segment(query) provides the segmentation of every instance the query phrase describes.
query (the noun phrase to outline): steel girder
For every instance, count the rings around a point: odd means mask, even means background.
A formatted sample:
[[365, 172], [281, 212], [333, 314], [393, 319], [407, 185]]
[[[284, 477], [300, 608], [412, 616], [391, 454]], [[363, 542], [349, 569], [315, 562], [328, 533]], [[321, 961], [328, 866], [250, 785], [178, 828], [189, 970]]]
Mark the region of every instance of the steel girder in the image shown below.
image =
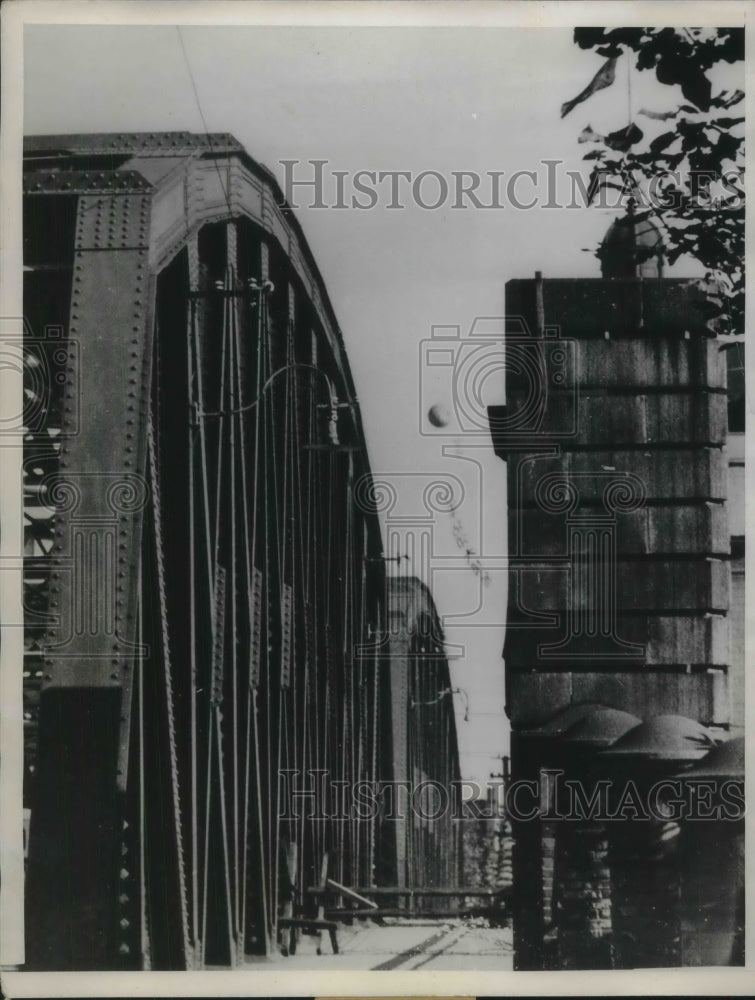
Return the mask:
[[[160, 496], [154, 416], [155, 350], [172, 349], [155, 339], [156, 290], [169, 265], [187, 269], [187, 284], [176, 301], [187, 311], [195, 291], [199, 340], [228, 331], [203, 313], [206, 291], [219, 302], [237, 299], [233, 263], [236, 220], [248, 220], [260, 234], [259, 281], [264, 282], [271, 249], [307, 304], [311, 323], [330, 357], [330, 376], [342, 399], [355, 399], [340, 335], [312, 256], [268, 174], [256, 165], [231, 138], [181, 135], [44, 137], [29, 141], [25, 192], [31, 207], [51, 198], [76, 199], [74, 230], [57, 238], [73, 245], [58, 456], [42, 486], [48, 504], [55, 509], [53, 551], [48, 565], [50, 626], [39, 642], [43, 669], [27, 880], [27, 965], [37, 969], [98, 969], [148, 966], [154, 950], [162, 967], [189, 967], [207, 957], [182, 913], [198, 900], [181, 898], [190, 879], [184, 850], [192, 836], [177, 793], [191, 786], [189, 765], [176, 777], [159, 754], [190, 760], [196, 734], [172, 727], [171, 708], [185, 693], [187, 663], [169, 664], [153, 620], [164, 626], [168, 607], [148, 582], [173, 571], [162, 555], [154, 509], [171, 508]], [[313, 761], [338, 757], [340, 776], [357, 777], [346, 749], [348, 739], [376, 741], [379, 713], [376, 702], [361, 719], [349, 671], [366, 619], [373, 631], [379, 628], [380, 599], [370, 583], [358, 627], [313, 622], [307, 608], [301, 609], [301, 635], [282, 636], [280, 674], [256, 679], [272, 706], [274, 689], [290, 701], [290, 709], [273, 708], [262, 734], [266, 740], [300, 738], [297, 726], [312, 724]], [[363, 511], [353, 550], [342, 550], [332, 520], [353, 510], [349, 482], [368, 471], [358, 410], [349, 404], [354, 444], [337, 461], [314, 450], [311, 463], [320, 487], [343, 482], [339, 504], [312, 513], [328, 536], [334, 576], [317, 576], [331, 587], [350, 574], [355, 587], [366, 563], [382, 567], [377, 519]], [[216, 222], [227, 228], [226, 289], [202, 286], [198, 237]], [[256, 848], [261, 860], [252, 864], [255, 886], [241, 891], [278, 895], [279, 830], [274, 824]], [[298, 876], [306, 879], [328, 845], [302, 828]], [[293, 600], [285, 595], [292, 568], [279, 564], [283, 614], [275, 635], [292, 631]], [[279, 341], [297, 320], [291, 288], [279, 289]], [[267, 824], [274, 820], [270, 788], [276, 771], [268, 749], [266, 785], [256, 785]], [[291, 656], [303, 640], [313, 664], [308, 688], [293, 670]], [[145, 898], [148, 881], [164, 864], [166, 906]], [[175, 837], [160, 840], [156, 806], [164, 794]], [[212, 815], [238, 786], [220, 776], [213, 792]], [[260, 912], [268, 948], [279, 911], [268, 901]], [[217, 639], [221, 565], [213, 561], [215, 608], [208, 625]], [[231, 678], [215, 669], [214, 705], [224, 705]], [[269, 455], [274, 463], [282, 409], [271, 409]], [[231, 964], [242, 957], [246, 943], [232, 919]], [[218, 716], [217, 758], [229, 747], [229, 723]], [[281, 614], [267, 586], [266, 621]], [[222, 856], [214, 853], [209, 877], [222, 879]], [[252, 586], [252, 621], [265, 603]], [[271, 643], [269, 624], [251, 645]], [[322, 416], [313, 396], [308, 402], [316, 424]], [[183, 316], [183, 352], [192, 334]], [[222, 664], [229, 647], [221, 642], [215, 659]], [[204, 823], [203, 835], [214, 841], [218, 830]], [[266, 471], [269, 484], [281, 472], [273, 463]], [[194, 353], [194, 378], [205, 362]], [[152, 830], [153, 846], [145, 842], [145, 824]], [[226, 489], [220, 479], [203, 485]], [[353, 872], [364, 882], [370, 871]], [[167, 679], [154, 681], [159, 667]], [[316, 546], [306, 558], [320, 558]]]

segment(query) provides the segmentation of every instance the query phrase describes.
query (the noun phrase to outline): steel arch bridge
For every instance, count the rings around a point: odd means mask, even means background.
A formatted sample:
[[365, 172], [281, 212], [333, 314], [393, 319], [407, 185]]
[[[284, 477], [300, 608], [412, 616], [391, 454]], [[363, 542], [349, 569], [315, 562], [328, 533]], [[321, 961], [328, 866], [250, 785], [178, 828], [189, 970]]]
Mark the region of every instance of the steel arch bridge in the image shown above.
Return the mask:
[[[26, 881], [26, 951], [28, 969], [189, 968], [238, 965], [247, 954], [269, 954], [297, 913], [317, 917], [305, 887], [320, 884], [323, 873], [346, 885], [369, 886], [395, 863], [395, 838], [376, 818], [317, 821], [282, 799], [291, 791], [279, 774], [326, 774], [322, 804], [329, 814], [340, 782], [375, 781], [392, 773], [390, 672], [384, 669], [385, 567], [360, 414], [339, 328], [311, 252], [274, 179], [231, 136], [167, 133], [36, 137], [26, 140], [24, 179], [25, 438], [25, 794], [31, 810]], [[428, 752], [456, 754], [455, 733], [443, 726], [445, 744]]]

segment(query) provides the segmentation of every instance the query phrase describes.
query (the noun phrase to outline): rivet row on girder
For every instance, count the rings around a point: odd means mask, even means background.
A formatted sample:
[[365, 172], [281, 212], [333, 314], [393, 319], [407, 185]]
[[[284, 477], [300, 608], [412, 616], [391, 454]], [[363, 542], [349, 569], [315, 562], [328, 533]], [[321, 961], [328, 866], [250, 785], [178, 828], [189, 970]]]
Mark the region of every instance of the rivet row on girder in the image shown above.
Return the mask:
[[137, 171], [109, 171], [108, 172], [76, 171], [29, 172], [23, 176], [23, 189], [26, 194], [67, 192], [74, 193], [101, 193], [105, 194], [114, 192], [141, 191], [149, 190], [152, 185]]
[[[144, 330], [144, 259], [146, 251], [141, 248], [136, 263], [134, 307], [131, 315], [132, 321], [129, 356], [130, 357], [127, 399], [127, 413], [132, 414], [126, 418], [124, 432], [123, 467], [127, 469], [133, 467], [134, 441], [136, 386], [140, 388], [140, 412], [144, 412], [146, 405], [146, 359], [143, 348]], [[116, 594], [116, 625], [133, 617], [128, 614], [125, 583], [128, 567], [133, 568], [132, 561], [122, 554], [118, 559]], [[121, 540], [119, 550], [123, 553], [130, 549], [127, 542], [133, 535], [133, 516], [122, 514], [120, 518], [119, 536]], [[141, 197], [139, 209], [139, 226], [140, 242], [144, 245], [146, 240], [149, 205], [147, 199]], [[129, 670], [129, 664], [125, 661], [122, 666], [123, 671]]]
[[33, 137], [25, 141], [25, 151], [27, 155], [40, 154], [47, 152], [58, 152], [62, 146], [70, 156], [83, 154], [100, 155], [117, 151], [130, 152], [143, 151], [157, 155], [162, 151], [174, 154], [178, 150], [186, 150], [187, 153], [209, 149], [213, 151], [241, 151], [242, 147], [230, 133], [194, 133], [183, 130], [171, 132], [135, 133], [122, 133], [107, 135], [85, 133], [61, 137], [52, 148]]

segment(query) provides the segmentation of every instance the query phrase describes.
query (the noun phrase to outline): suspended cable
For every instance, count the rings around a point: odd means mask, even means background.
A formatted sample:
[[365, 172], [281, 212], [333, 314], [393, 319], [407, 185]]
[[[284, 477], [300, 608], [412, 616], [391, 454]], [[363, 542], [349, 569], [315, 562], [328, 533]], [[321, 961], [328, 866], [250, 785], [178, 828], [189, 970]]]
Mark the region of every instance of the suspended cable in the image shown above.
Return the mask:
[[231, 204], [227, 188], [224, 182], [219, 166], [219, 159], [215, 152], [202, 108], [195, 79], [191, 67], [180, 26], [176, 26], [177, 33], [190, 80], [195, 100], [202, 124], [203, 129], [212, 158], [219, 180], [221, 188], [227, 206], [229, 218], [233, 215]]

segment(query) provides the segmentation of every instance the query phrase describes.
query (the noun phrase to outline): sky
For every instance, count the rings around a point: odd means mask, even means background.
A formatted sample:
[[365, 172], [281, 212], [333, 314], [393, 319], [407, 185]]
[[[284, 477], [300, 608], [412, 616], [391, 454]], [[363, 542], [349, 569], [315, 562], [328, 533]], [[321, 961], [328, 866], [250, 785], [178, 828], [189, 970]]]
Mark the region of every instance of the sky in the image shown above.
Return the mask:
[[[326, 180], [336, 171], [435, 171], [449, 179], [455, 170], [476, 172], [532, 170], [544, 203], [545, 160], [564, 161], [557, 171], [579, 170], [584, 147], [576, 139], [587, 125], [603, 133], [626, 125], [628, 106], [663, 110], [676, 104], [674, 91], [620, 65], [616, 83], [560, 119], [560, 104], [582, 91], [604, 60], [576, 47], [567, 28], [253, 27], [26, 25], [24, 45], [24, 131], [28, 134], [112, 131], [229, 131], [284, 184], [283, 160], [296, 160], [294, 177], [311, 177], [310, 159], [324, 159]], [[445, 625], [454, 687], [463, 776], [482, 781], [501, 767], [495, 756], [508, 752], [501, 651], [504, 641], [506, 526], [505, 464], [494, 456], [488, 433], [475, 425], [460, 432], [454, 413], [453, 367], [431, 371], [423, 362], [432, 333], [460, 331], [451, 348], [457, 359], [476, 341], [468, 336], [476, 318], [503, 316], [505, 281], [542, 271], [545, 277], [598, 276], [594, 249], [617, 212], [598, 208], [517, 208], [506, 198], [504, 209], [452, 208], [425, 209], [405, 198], [406, 208], [390, 210], [385, 197], [371, 210], [306, 208], [310, 195], [303, 191], [298, 215], [322, 273], [342, 329], [362, 411], [373, 473], [396, 490], [396, 506], [382, 515], [387, 547], [393, 555], [392, 531], [400, 531], [399, 552], [410, 546], [396, 517], [416, 518], [419, 532], [431, 513], [428, 543], [400, 566], [428, 582]], [[458, 498], [454, 511], [428, 509], [421, 499], [432, 482], [449, 483]], [[493, 360], [478, 385], [483, 403], [503, 403], [503, 370]], [[447, 428], [432, 429], [426, 413], [436, 403], [452, 416]], [[532, 198], [534, 182], [523, 176], [514, 192], [523, 203]], [[487, 571], [486, 586], [470, 563], [479, 558]], [[421, 196], [430, 204], [437, 190], [428, 179]], [[670, 274], [698, 273], [684, 261]], [[481, 200], [489, 201], [490, 186], [481, 185]]]

